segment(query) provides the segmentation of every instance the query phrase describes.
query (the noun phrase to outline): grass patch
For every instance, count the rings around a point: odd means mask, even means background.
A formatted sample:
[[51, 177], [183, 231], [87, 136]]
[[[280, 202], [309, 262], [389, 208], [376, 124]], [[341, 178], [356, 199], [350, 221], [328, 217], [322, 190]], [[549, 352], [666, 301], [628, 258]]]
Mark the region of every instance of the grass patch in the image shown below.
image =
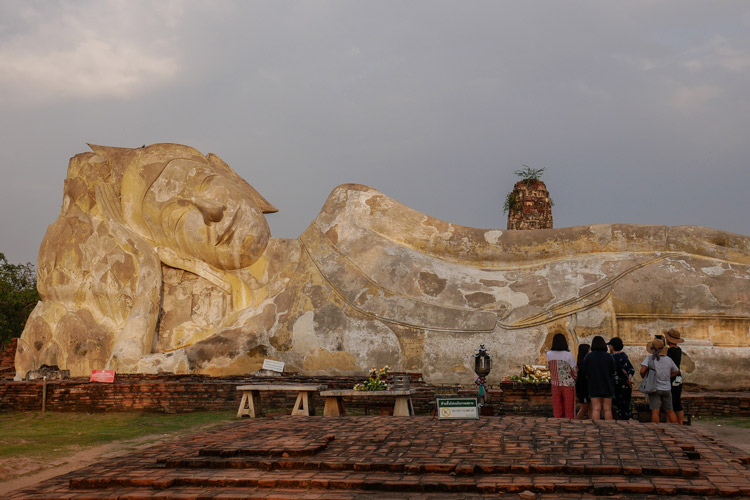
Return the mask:
[[750, 417], [694, 417], [694, 420], [701, 423], [731, 427], [736, 427], [750, 429]]
[[148, 435], [169, 435], [180, 431], [232, 421], [237, 413], [233, 411], [199, 412], [181, 414], [127, 413], [89, 413], [24, 412], [0, 413], [0, 459], [25, 456], [31, 458], [63, 455], [67, 453], [116, 441], [133, 439]]

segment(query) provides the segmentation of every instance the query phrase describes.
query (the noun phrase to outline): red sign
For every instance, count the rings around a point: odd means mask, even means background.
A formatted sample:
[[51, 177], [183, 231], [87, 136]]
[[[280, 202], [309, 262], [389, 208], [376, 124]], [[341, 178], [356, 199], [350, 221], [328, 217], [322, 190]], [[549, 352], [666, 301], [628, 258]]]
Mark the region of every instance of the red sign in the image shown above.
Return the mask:
[[113, 383], [115, 376], [115, 370], [92, 370], [90, 378], [90, 382]]

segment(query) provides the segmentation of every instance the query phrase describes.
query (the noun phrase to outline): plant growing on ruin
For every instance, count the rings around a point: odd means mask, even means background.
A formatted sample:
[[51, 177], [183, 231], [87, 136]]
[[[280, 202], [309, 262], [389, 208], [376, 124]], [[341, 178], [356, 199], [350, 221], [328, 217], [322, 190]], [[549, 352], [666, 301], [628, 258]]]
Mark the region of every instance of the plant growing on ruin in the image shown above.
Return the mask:
[[526, 168], [514, 171], [514, 174], [520, 177], [524, 183], [529, 184], [535, 181], [540, 179], [546, 168], [535, 169], [523, 164], [521, 165]]
[[517, 193], [515, 189], [507, 194], [503, 207], [503, 213], [507, 213], [516, 208], [517, 202]]
[[[546, 169], [545, 167], [537, 169], [532, 168], [524, 164], [521, 165], [525, 168], [514, 171], [515, 175], [521, 178], [521, 181], [528, 185], [540, 179]], [[517, 207], [518, 201], [518, 194], [515, 188], [507, 194], [503, 207], [503, 213], [508, 213]], [[554, 202], [549, 198], [550, 206], [554, 206]]]

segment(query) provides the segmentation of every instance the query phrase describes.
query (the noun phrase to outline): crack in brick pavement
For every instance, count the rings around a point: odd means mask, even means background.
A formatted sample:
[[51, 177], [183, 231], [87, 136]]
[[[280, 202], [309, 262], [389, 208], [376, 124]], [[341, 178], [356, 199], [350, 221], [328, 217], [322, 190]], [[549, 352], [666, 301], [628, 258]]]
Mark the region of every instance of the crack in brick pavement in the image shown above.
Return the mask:
[[685, 496], [750, 496], [750, 456], [702, 431], [673, 425], [630, 422], [600, 422], [528, 417], [492, 417], [474, 421], [440, 421], [425, 417], [365, 417], [282, 417], [242, 420], [143, 450], [55, 478], [23, 491], [10, 492], [3, 500], [33, 499], [164, 498], [196, 499], [263, 498], [441, 498], [478, 498], [511, 495], [512, 499], [525, 490], [562, 499], [624, 494], [629, 498], [649, 498], [655, 495]]

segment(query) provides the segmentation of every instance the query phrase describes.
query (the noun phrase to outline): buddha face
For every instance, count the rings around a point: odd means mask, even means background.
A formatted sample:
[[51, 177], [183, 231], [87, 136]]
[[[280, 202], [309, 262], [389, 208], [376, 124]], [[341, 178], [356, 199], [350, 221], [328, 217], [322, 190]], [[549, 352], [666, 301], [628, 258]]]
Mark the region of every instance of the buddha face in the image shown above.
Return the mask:
[[169, 161], [161, 173], [145, 192], [142, 205], [143, 218], [155, 245], [169, 247], [183, 257], [198, 259], [218, 269], [225, 270], [239, 269], [250, 265], [261, 256], [268, 242], [270, 232], [262, 210], [258, 203], [258, 193], [216, 156], [177, 158]]

